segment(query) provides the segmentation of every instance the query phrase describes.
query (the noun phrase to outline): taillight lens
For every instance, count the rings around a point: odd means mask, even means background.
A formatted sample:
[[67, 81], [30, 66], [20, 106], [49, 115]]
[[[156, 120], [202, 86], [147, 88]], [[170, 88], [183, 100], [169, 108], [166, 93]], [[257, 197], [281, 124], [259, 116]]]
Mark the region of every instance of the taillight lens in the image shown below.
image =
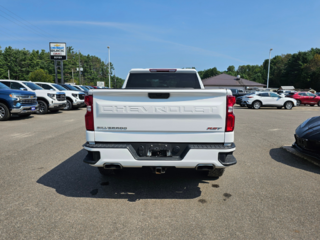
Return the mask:
[[86, 130], [90, 131], [94, 131], [94, 127], [93, 112], [93, 97], [92, 95], [88, 95], [86, 96], [85, 97], [85, 103], [87, 106], [87, 111], [85, 117]]
[[226, 123], [226, 132], [230, 132], [234, 131], [235, 119], [235, 117], [233, 111], [233, 107], [236, 101], [235, 97], [230, 95], [228, 95], [227, 98], [227, 106]]
[[252, 96], [248, 96], [247, 98], [254, 98]]

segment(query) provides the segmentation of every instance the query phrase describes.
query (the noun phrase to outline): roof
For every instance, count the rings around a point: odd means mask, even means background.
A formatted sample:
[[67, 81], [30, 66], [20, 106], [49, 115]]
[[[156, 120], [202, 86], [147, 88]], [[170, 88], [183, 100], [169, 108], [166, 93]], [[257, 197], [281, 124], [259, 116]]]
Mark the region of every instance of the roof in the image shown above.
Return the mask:
[[198, 72], [194, 69], [189, 69], [175, 68], [134, 68], [130, 70], [130, 73], [150, 73], [150, 71], [151, 69], [154, 70], [156, 69], [161, 71], [161, 70], [165, 70], [165, 71], [169, 70], [173, 70], [173, 72], [190, 73], [194, 73]]
[[280, 88], [284, 90], [293, 90], [296, 88], [293, 86], [281, 86]]
[[263, 87], [267, 85], [259, 83], [256, 82], [241, 78], [239, 79], [236, 78], [238, 77], [232, 76], [224, 73], [219, 75], [204, 79], [202, 81], [205, 87], [206, 86], [252, 86]]

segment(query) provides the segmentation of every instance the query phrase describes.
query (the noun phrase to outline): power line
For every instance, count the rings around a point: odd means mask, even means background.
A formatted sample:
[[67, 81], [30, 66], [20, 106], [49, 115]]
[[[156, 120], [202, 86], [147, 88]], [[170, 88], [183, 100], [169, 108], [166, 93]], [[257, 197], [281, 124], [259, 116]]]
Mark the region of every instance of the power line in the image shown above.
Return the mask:
[[[39, 28], [26, 20], [14, 13], [8, 9], [1, 5], [0, 6], [0, 7], [4, 8], [6, 10], [17, 17], [24, 21], [35, 28], [36, 28], [35, 30], [39, 31], [39, 29], [42, 34], [42, 32], [46, 35], [51, 37], [55, 37], [49, 33], [48, 33], [45, 31]], [[6, 14], [10, 15], [7, 13], [6, 13]], [[12, 15], [11, 17], [13, 18]]]
[[[30, 29], [34, 33], [40, 36], [42, 35], [43, 38], [43, 36], [47, 38], [49, 36], [43, 35], [41, 32], [40, 34], [25, 24], [20, 21], [9, 15], [9, 17], [10, 17], [17, 21], [17, 22], [14, 21], [2, 15], [0, 15], [2, 17], [22, 27], [25, 27], [23, 26], [24, 25], [27, 27], [30, 32]], [[7, 13], [4, 12], [6, 15]], [[0, 10], [2, 12], [4, 11]], [[22, 26], [21, 24], [22, 24], [23, 24]]]
[[[13, 33], [19, 37], [16, 33], [9, 29], [4, 27], [5, 26], [0, 25], [1, 27]], [[14, 38], [15, 40], [19, 41], [22, 39], [17, 39], [15, 35]], [[14, 35], [9, 34], [12, 36]], [[6, 32], [6, 34], [7, 34], [7, 33]]]
[[[6, 17], [2, 15], [0, 15], [2, 17], [20, 26], [22, 27], [24, 27], [20, 25], [22, 24], [17, 23]], [[33, 33], [37, 33], [35, 34], [40, 35], [36, 32]], [[46, 38], [48, 37], [46, 36], [45, 36]]]

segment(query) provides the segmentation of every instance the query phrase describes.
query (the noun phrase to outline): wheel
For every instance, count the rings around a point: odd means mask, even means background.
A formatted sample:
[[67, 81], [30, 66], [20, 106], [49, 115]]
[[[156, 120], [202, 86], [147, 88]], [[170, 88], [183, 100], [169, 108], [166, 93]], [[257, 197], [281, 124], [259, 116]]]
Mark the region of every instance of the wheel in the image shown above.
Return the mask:
[[119, 172], [119, 170], [109, 169], [105, 169], [102, 167], [98, 167], [98, 169], [101, 175], [107, 176], [114, 175], [118, 174]]
[[39, 110], [38, 109], [37, 113], [42, 114], [46, 114], [48, 111], [48, 106], [46, 102], [41, 100], [38, 100]]
[[59, 111], [59, 109], [54, 109], [50, 110], [51, 113], [55, 113]]
[[256, 100], [253, 104], [253, 108], [255, 109], [259, 109], [261, 106], [261, 102], [257, 101]]
[[5, 104], [1, 103], [0, 104], [0, 121], [5, 121], [9, 119], [11, 115], [8, 108]]
[[71, 102], [68, 98], [66, 101], [66, 107], [62, 109], [67, 110], [71, 110], [72, 108], [72, 100]]
[[291, 110], [293, 106], [293, 103], [289, 101], [287, 102], [286, 102], [284, 106], [285, 108], [286, 109]]
[[208, 171], [208, 175], [206, 176], [211, 177], [221, 177], [223, 174], [225, 170], [225, 168], [215, 168], [215, 169]]
[[277, 109], [282, 109], [282, 107], [277, 107]]
[[301, 105], [301, 101], [299, 100], [297, 100], [297, 106], [300, 106]]

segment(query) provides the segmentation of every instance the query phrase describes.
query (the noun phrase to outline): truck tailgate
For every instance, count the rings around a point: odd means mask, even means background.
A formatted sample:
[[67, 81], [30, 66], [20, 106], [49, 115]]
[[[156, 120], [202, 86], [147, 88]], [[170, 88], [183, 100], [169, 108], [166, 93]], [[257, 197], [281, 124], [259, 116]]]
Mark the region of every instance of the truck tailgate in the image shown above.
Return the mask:
[[96, 142], [106, 141], [111, 142], [194, 142], [202, 143], [209, 142], [224, 142], [225, 125], [226, 115], [226, 89], [174, 90], [139, 90], [123, 89], [117, 90], [92, 90], [94, 98], [93, 106], [95, 137]]

